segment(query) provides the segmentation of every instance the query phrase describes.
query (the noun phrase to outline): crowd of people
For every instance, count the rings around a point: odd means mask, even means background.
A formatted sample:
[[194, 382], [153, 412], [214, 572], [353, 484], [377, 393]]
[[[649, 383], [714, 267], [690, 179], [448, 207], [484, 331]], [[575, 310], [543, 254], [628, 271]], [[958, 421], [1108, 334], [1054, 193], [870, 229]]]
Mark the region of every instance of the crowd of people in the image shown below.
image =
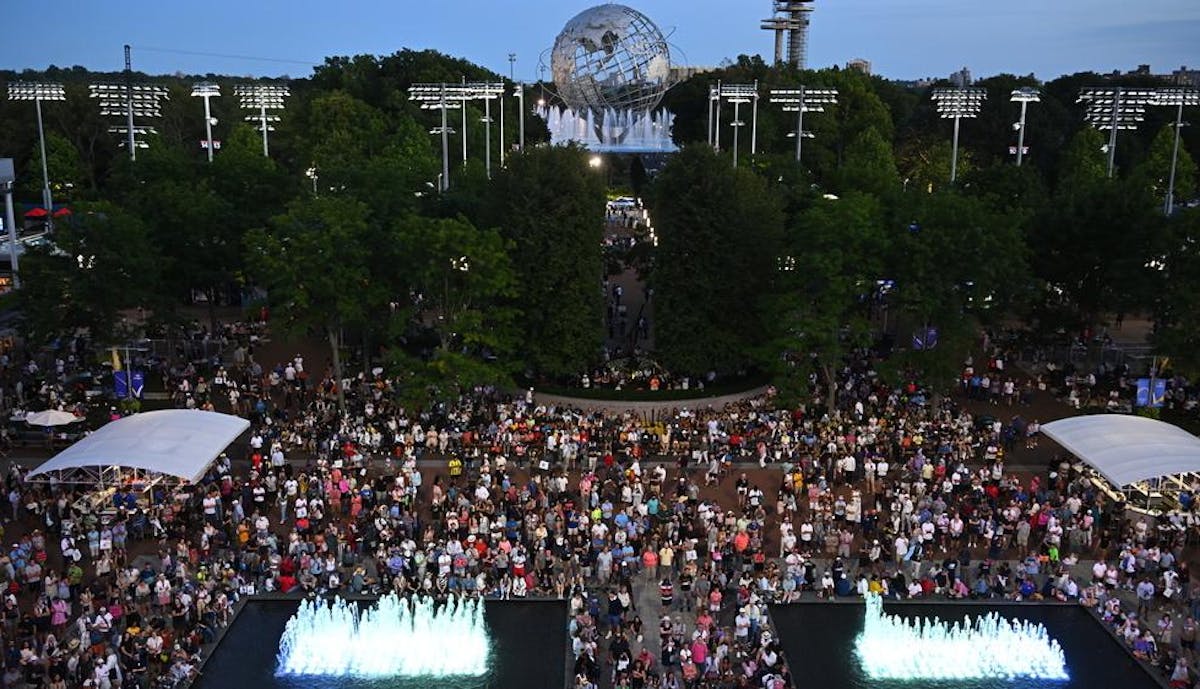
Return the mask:
[[[247, 443], [218, 460], [200, 483], [142, 494], [119, 490], [102, 505], [88, 504], [85, 487], [27, 482], [18, 463], [5, 476], [11, 547], [3, 558], [5, 687], [166, 687], [187, 681], [241, 597], [264, 592], [397, 592], [417, 595], [552, 596], [569, 602], [573, 684], [577, 687], [788, 687], [794, 680], [765, 606], [807, 599], [851, 598], [872, 590], [887, 596], [1077, 600], [1098, 610], [1142, 658], [1165, 666], [1182, 686], [1191, 686], [1200, 591], [1193, 590], [1183, 549], [1188, 526], [1128, 519], [1082, 468], [1055, 458], [1042, 472], [1012, 472], [1007, 460], [1037, 443], [1037, 423], [972, 414], [960, 397], [930, 395], [917, 381], [888, 386], [865, 354], [840, 370], [834, 406], [814, 374], [812, 400], [783, 408], [771, 394], [714, 409], [680, 409], [655, 417], [547, 406], [531, 391], [515, 395], [485, 388], [421, 410], [406, 409], [384, 371], [335, 381], [327, 367], [313, 371], [301, 355], [264, 368], [249, 341], [233, 341], [221, 360], [163, 368], [164, 383], [178, 406], [245, 414], [253, 422]], [[994, 357], [964, 370], [968, 398], [975, 369], [1005, 381]], [[1006, 399], [1003, 386], [994, 408], [1027, 405], [1040, 390]], [[1176, 623], [1159, 621], [1171, 603], [1191, 603]]]

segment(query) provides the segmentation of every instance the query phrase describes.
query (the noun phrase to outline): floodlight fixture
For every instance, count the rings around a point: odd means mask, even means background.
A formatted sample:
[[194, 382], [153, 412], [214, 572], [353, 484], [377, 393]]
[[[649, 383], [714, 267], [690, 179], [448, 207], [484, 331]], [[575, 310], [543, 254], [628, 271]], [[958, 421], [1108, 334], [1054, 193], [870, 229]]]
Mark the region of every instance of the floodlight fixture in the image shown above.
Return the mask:
[[[485, 113], [480, 121], [485, 123], [485, 167], [487, 178], [491, 179], [491, 100], [502, 98], [507, 89], [503, 82], [474, 82], [462, 84], [464, 99], [471, 100], [483, 100]], [[503, 116], [501, 111], [501, 127], [503, 126]], [[503, 153], [501, 152], [501, 164], [503, 164]], [[500, 134], [503, 143], [503, 128]]]
[[1144, 119], [1147, 106], [1157, 104], [1158, 89], [1150, 89], [1115, 87], [1084, 87], [1080, 92], [1077, 102], [1087, 102], [1085, 121], [1098, 130], [1109, 130], [1107, 176], [1111, 178], [1114, 173], [1118, 130], [1135, 130]]
[[722, 102], [732, 103], [734, 107], [733, 121], [729, 124], [733, 129], [733, 166], [738, 167], [738, 150], [739, 142], [738, 129], [746, 124], [740, 120], [740, 105], [747, 103], [752, 103], [751, 155], [756, 154], [757, 130], [757, 115], [759, 96], [759, 90], [757, 81], [751, 84], [725, 84], [720, 82], [714, 87], [710, 87], [710, 107], [715, 107], [716, 117], [713, 144], [716, 149], [720, 151], [720, 110]]
[[53, 203], [48, 174], [48, 169], [44, 130], [41, 105], [42, 101], [66, 101], [65, 88], [61, 83], [49, 82], [13, 82], [8, 85], [8, 99], [14, 101], [34, 101], [37, 119], [41, 161], [43, 176], [43, 205], [47, 212], [46, 219], [47, 229], [53, 229]]
[[465, 105], [467, 90], [465, 85], [442, 83], [417, 83], [409, 87], [409, 99], [418, 103], [422, 110], [441, 110], [441, 125], [430, 130], [430, 134], [440, 134], [442, 144], [442, 172], [439, 176], [439, 191], [445, 192], [449, 187], [448, 136], [455, 131], [447, 125], [448, 110], [460, 109], [464, 111], [464, 153], [465, 151]]
[[1020, 87], [1012, 92], [1010, 102], [1019, 102], [1021, 106], [1019, 121], [1016, 126], [1018, 133], [1018, 139], [1016, 151], [1016, 164], [1019, 168], [1022, 164], [1024, 153], [1024, 143], [1027, 107], [1029, 103], [1040, 102], [1040, 91], [1035, 87]]
[[169, 91], [165, 87], [152, 85], [99, 83], [89, 85], [90, 97], [97, 99], [101, 116], [109, 117], [123, 117], [125, 122], [108, 128], [110, 132], [125, 134], [120, 144], [128, 149], [131, 160], [136, 160], [136, 150], [148, 147], [148, 143], [138, 137], [155, 133], [155, 129], [148, 125], [136, 125], [138, 119], [154, 119], [162, 116], [161, 101], [169, 98]]
[[961, 118], [976, 118], [987, 95], [987, 91], [979, 87], [959, 87], [955, 88], [937, 88], [933, 90], [931, 96], [941, 117], [954, 120], [954, 127], [950, 179], [952, 184], [956, 181], [958, 145]]
[[836, 104], [838, 93], [837, 89], [831, 88], [812, 88], [804, 86], [793, 89], [770, 89], [770, 102], [782, 105], [783, 112], [797, 112], [797, 127], [793, 135], [796, 139], [795, 161], [800, 164], [802, 155], [802, 142], [804, 138], [813, 138], [812, 133], [803, 131], [804, 112], [824, 112], [826, 105]]
[[202, 98], [204, 102], [206, 137], [205, 143], [206, 145], [208, 162], [212, 163], [214, 148], [214, 144], [212, 136], [212, 126], [217, 123], [216, 119], [212, 118], [211, 114], [210, 101], [211, 98], [220, 96], [220, 88], [218, 84], [207, 82], [200, 82], [195, 84], [190, 96]]
[[238, 97], [241, 108], [258, 113], [245, 116], [246, 121], [258, 121], [262, 136], [264, 157], [269, 156], [269, 132], [274, 130], [270, 123], [277, 122], [281, 119], [278, 115], [268, 113], [268, 111], [285, 109], [284, 99], [290, 96], [290, 89], [285, 85], [265, 83], [249, 83], [234, 85], [234, 95]]

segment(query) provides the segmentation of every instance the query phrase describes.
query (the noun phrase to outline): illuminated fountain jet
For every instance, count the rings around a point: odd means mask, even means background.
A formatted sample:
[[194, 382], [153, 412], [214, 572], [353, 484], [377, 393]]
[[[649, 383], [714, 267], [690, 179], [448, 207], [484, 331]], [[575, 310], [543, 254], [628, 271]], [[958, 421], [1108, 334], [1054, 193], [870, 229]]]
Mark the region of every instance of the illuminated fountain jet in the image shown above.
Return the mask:
[[1026, 621], [1010, 621], [993, 612], [971, 621], [969, 617], [952, 624], [940, 620], [924, 619], [908, 621], [896, 615], [884, 614], [881, 597], [876, 594], [867, 594], [865, 627], [856, 639], [856, 654], [868, 677], [877, 680], [947, 679], [951, 680], [1032, 678], [1043, 680], [1069, 680], [1064, 654], [1058, 642], [1050, 637], [1044, 626]]
[[330, 604], [320, 600], [305, 600], [287, 624], [280, 641], [276, 675], [329, 676], [360, 678], [480, 676], [487, 674], [490, 648], [482, 601], [458, 599], [436, 610], [431, 599], [409, 600], [390, 594], [379, 599], [377, 604], [361, 611], [357, 603], [338, 598]]

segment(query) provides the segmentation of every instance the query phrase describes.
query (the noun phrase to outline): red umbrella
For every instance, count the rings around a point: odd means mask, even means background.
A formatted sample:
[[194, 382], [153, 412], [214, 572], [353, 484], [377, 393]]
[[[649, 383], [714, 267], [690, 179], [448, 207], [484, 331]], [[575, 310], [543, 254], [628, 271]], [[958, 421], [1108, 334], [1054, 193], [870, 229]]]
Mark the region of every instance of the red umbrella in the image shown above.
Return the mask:
[[30, 218], [39, 218], [47, 216], [48, 212], [43, 208], [39, 207], [35, 207], [25, 213], [25, 217]]
[[53, 212], [53, 218], [60, 218], [71, 215], [72, 213], [70, 209], [66, 207], [62, 207]]

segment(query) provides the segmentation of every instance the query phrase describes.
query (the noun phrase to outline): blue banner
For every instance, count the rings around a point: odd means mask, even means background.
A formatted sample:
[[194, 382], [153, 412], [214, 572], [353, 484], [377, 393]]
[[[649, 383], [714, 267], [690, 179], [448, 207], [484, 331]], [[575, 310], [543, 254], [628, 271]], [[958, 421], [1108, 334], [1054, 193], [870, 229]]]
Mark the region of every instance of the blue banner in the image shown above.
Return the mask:
[[912, 338], [912, 348], [917, 351], [934, 349], [938, 342], [938, 328], [930, 326], [926, 328], [914, 331]]
[[[129, 371], [118, 371], [114, 373], [114, 396], [121, 400], [130, 397], [129, 384]], [[144, 372], [140, 371], [132, 371], [132, 396], [142, 400], [144, 391]]]
[[1141, 407], [1159, 408], [1163, 407], [1166, 394], [1166, 379], [1139, 378], [1136, 382], [1136, 386], [1135, 405]]

